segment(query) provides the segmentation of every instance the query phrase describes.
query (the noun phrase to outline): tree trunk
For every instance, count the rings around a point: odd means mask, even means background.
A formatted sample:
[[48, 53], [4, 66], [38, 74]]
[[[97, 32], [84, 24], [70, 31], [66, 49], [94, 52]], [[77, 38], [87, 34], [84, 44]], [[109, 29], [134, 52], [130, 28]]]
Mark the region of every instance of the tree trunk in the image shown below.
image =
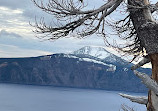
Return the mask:
[[[148, 103], [147, 107], [148, 111], [158, 111], [158, 95], [157, 97], [153, 91], [149, 91], [148, 98]], [[158, 53], [154, 54], [151, 54], [150, 57], [152, 65], [152, 79], [156, 81], [158, 84]]]
[[[130, 14], [130, 18], [132, 21], [137, 34], [138, 39], [139, 39], [141, 46], [145, 48], [147, 53], [148, 53], [152, 64], [152, 79], [158, 82], [158, 25], [151, 15], [151, 11], [147, 8], [143, 9], [140, 8], [136, 9], [136, 7], [140, 7], [142, 5], [140, 4], [149, 5], [149, 1], [147, 0], [128, 0], [128, 4], [134, 7], [130, 7], [129, 10]], [[150, 111], [158, 111], [158, 96], [155, 95], [153, 91], [149, 91], [148, 95], [148, 99], [147, 110]]]

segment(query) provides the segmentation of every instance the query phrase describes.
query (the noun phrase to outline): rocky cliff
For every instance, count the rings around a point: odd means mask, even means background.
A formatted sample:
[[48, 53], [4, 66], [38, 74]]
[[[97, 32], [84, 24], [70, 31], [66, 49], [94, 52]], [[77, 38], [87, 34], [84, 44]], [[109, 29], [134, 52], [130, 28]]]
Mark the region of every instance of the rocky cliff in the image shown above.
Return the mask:
[[[49, 85], [67, 87], [88, 88], [102, 89], [111, 90], [132, 91], [133, 92], [145, 92], [148, 90], [147, 89], [133, 73], [130, 69], [131, 64], [127, 64], [125, 61], [124, 64], [120, 64], [121, 59], [117, 62], [119, 58], [115, 59], [117, 61], [112, 61], [115, 58], [107, 59], [111, 61], [107, 61], [106, 62], [105, 58], [101, 58], [101, 59], [91, 55], [87, 54], [81, 54], [73, 53], [71, 54], [56, 54], [44, 56], [37, 57], [23, 58], [1, 58], [0, 61], [0, 82], [9, 83], [31, 84], [40, 85]], [[139, 69], [143, 72], [150, 73], [151, 69], [145, 69], [141, 68]]]

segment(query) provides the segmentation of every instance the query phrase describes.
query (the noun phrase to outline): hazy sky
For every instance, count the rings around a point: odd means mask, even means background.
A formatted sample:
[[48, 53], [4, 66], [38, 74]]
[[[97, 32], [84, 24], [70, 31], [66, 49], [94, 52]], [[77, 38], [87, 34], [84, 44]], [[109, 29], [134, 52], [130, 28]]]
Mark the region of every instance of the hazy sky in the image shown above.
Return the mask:
[[[29, 22], [33, 23], [35, 20], [35, 16], [38, 18], [45, 16], [46, 21], [51, 21], [52, 17], [46, 14], [39, 9], [35, 7], [31, 0], [0, 0], [0, 51], [0, 57], [20, 57], [33, 56], [49, 54], [56, 53], [65, 52], [63, 53], [68, 53], [78, 49], [84, 46], [90, 45], [99, 46], [105, 46], [104, 43], [103, 39], [101, 37], [97, 37], [94, 35], [86, 39], [76, 40], [78, 39], [71, 38], [67, 38], [58, 40], [54, 42], [40, 40], [36, 38], [34, 33], [32, 32], [33, 28], [29, 25]], [[98, 0], [93, 0], [93, 2], [90, 2], [88, 8], [96, 7], [102, 4], [102, 2], [98, 2]], [[121, 15], [115, 15], [116, 18]]]
[[[87, 39], [78, 40], [73, 38], [61, 39], [54, 42], [40, 40], [36, 38], [34, 33], [32, 32], [33, 28], [29, 25], [29, 22], [33, 23], [35, 20], [35, 15], [37, 19], [43, 16], [45, 16], [46, 21], [51, 21], [52, 17], [46, 14], [36, 7], [34, 5], [32, 1], [30, 0], [0, 0], [0, 51], [0, 57], [16, 57], [33, 56], [49, 54], [56, 53], [65, 52], [63, 53], [68, 53], [78, 49], [84, 46], [89, 45], [104, 46], [104, 43], [102, 38], [100, 37], [92, 36]], [[95, 1], [93, 3], [97, 5], [97, 0], [93, 0]]]

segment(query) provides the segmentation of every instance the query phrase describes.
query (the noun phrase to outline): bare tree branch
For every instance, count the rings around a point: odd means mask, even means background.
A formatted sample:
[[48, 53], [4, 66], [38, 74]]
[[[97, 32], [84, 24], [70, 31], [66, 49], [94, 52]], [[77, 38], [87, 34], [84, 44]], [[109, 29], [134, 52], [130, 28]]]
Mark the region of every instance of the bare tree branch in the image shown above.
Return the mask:
[[148, 98], [144, 96], [140, 97], [141, 96], [134, 96], [125, 94], [119, 93], [119, 95], [125, 98], [130, 99], [130, 101], [135, 102], [137, 103], [146, 105], [148, 101]]
[[135, 70], [140, 67], [144, 65], [145, 65], [145, 64], [150, 62], [149, 56], [145, 56], [139, 63], [134, 65], [134, 66], [131, 67], [132, 70]]
[[[31, 24], [35, 28], [34, 32], [38, 34], [38, 37], [43, 39], [50, 40], [54, 40], [65, 37], [70, 37], [67, 35], [70, 35], [76, 38], [82, 38], [86, 37], [95, 33], [104, 37], [105, 42], [107, 46], [110, 46], [116, 49], [116, 50], [124, 52], [126, 54], [133, 54], [135, 59], [137, 56], [141, 55], [141, 57], [144, 53], [145, 48], [143, 47], [141, 41], [140, 43], [140, 38], [137, 33], [137, 28], [135, 27], [134, 26], [130, 16], [129, 15], [128, 11], [130, 12], [134, 12], [138, 10], [145, 10], [153, 12], [157, 10], [157, 4], [145, 4], [144, 5], [142, 1], [134, 0], [129, 0], [127, 1], [132, 1], [132, 4], [128, 4], [128, 2], [124, 0], [108, 0], [104, 1], [105, 3], [98, 8], [94, 9], [87, 10], [83, 9], [88, 5], [81, 0], [48, 0], [48, 3], [45, 3], [44, 0], [32, 0], [34, 4], [45, 12], [51, 15], [52, 15], [53, 19], [55, 19], [58, 21], [52, 22], [55, 24], [48, 25], [45, 23], [44, 18], [39, 21], [36, 20], [35, 24]], [[106, 17], [116, 10], [120, 5], [120, 4], [124, 4], [126, 8], [121, 9], [128, 14], [127, 15], [124, 20], [119, 20], [116, 22], [112, 22], [108, 23], [108, 21]], [[113, 31], [114, 29], [116, 33], [121, 39], [129, 41], [128, 44], [123, 44], [125, 45], [119, 44], [120, 45], [109, 43], [107, 33], [107, 26], [111, 26]]]
[[[65, 19], [65, 22], [68, 22], [64, 25], [61, 25], [61, 24], [55, 27], [51, 26], [47, 26], [42, 20], [39, 24], [36, 20], [36, 22], [33, 26], [36, 28], [35, 32], [39, 34], [43, 34], [50, 35], [49, 41], [50, 40], [52, 40], [67, 36], [69, 34], [80, 27], [82, 30], [82, 26], [85, 29], [77, 32], [78, 37], [84, 37], [96, 33], [100, 28], [104, 29], [104, 25], [103, 24], [101, 28], [101, 25], [103, 22], [105, 17], [112, 13], [120, 4], [123, 0], [111, 0], [100, 7], [96, 9], [92, 10], [85, 11], [81, 11], [81, 9], [85, 7], [84, 5], [78, 3], [78, 4], [75, 3], [71, 0], [49, 0], [49, 3], [45, 6], [43, 2], [41, 0], [41, 3], [37, 2], [35, 1], [37, 0], [32, 0], [37, 7], [48, 13], [53, 15], [54, 16], [59, 20]], [[72, 21], [68, 21], [70, 20], [66, 17], [71, 17]], [[66, 20], [67, 19], [69, 20]]]
[[147, 74], [139, 72], [135, 70], [134, 69], [134, 74], [140, 78], [145, 85], [157, 95], [158, 95], [158, 86], [157, 82], [150, 78]]

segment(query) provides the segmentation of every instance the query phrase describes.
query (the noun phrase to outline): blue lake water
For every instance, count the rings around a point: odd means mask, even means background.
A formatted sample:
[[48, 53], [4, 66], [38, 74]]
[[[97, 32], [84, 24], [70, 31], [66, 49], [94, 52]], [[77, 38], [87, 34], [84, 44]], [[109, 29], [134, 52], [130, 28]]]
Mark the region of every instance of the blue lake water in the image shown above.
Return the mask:
[[[61, 88], [45, 86], [39, 86], [25, 85], [5, 84], [0, 84], [0, 111], [121, 111], [121, 104], [125, 104], [135, 109], [135, 111], [145, 111], [145, 106], [130, 102], [129, 100], [123, 98], [118, 95], [119, 92], [111, 91], [97, 90], [81, 89], [65, 88]], [[145, 96], [142, 94], [136, 94], [136, 93], [133, 95], [141, 95]]]

